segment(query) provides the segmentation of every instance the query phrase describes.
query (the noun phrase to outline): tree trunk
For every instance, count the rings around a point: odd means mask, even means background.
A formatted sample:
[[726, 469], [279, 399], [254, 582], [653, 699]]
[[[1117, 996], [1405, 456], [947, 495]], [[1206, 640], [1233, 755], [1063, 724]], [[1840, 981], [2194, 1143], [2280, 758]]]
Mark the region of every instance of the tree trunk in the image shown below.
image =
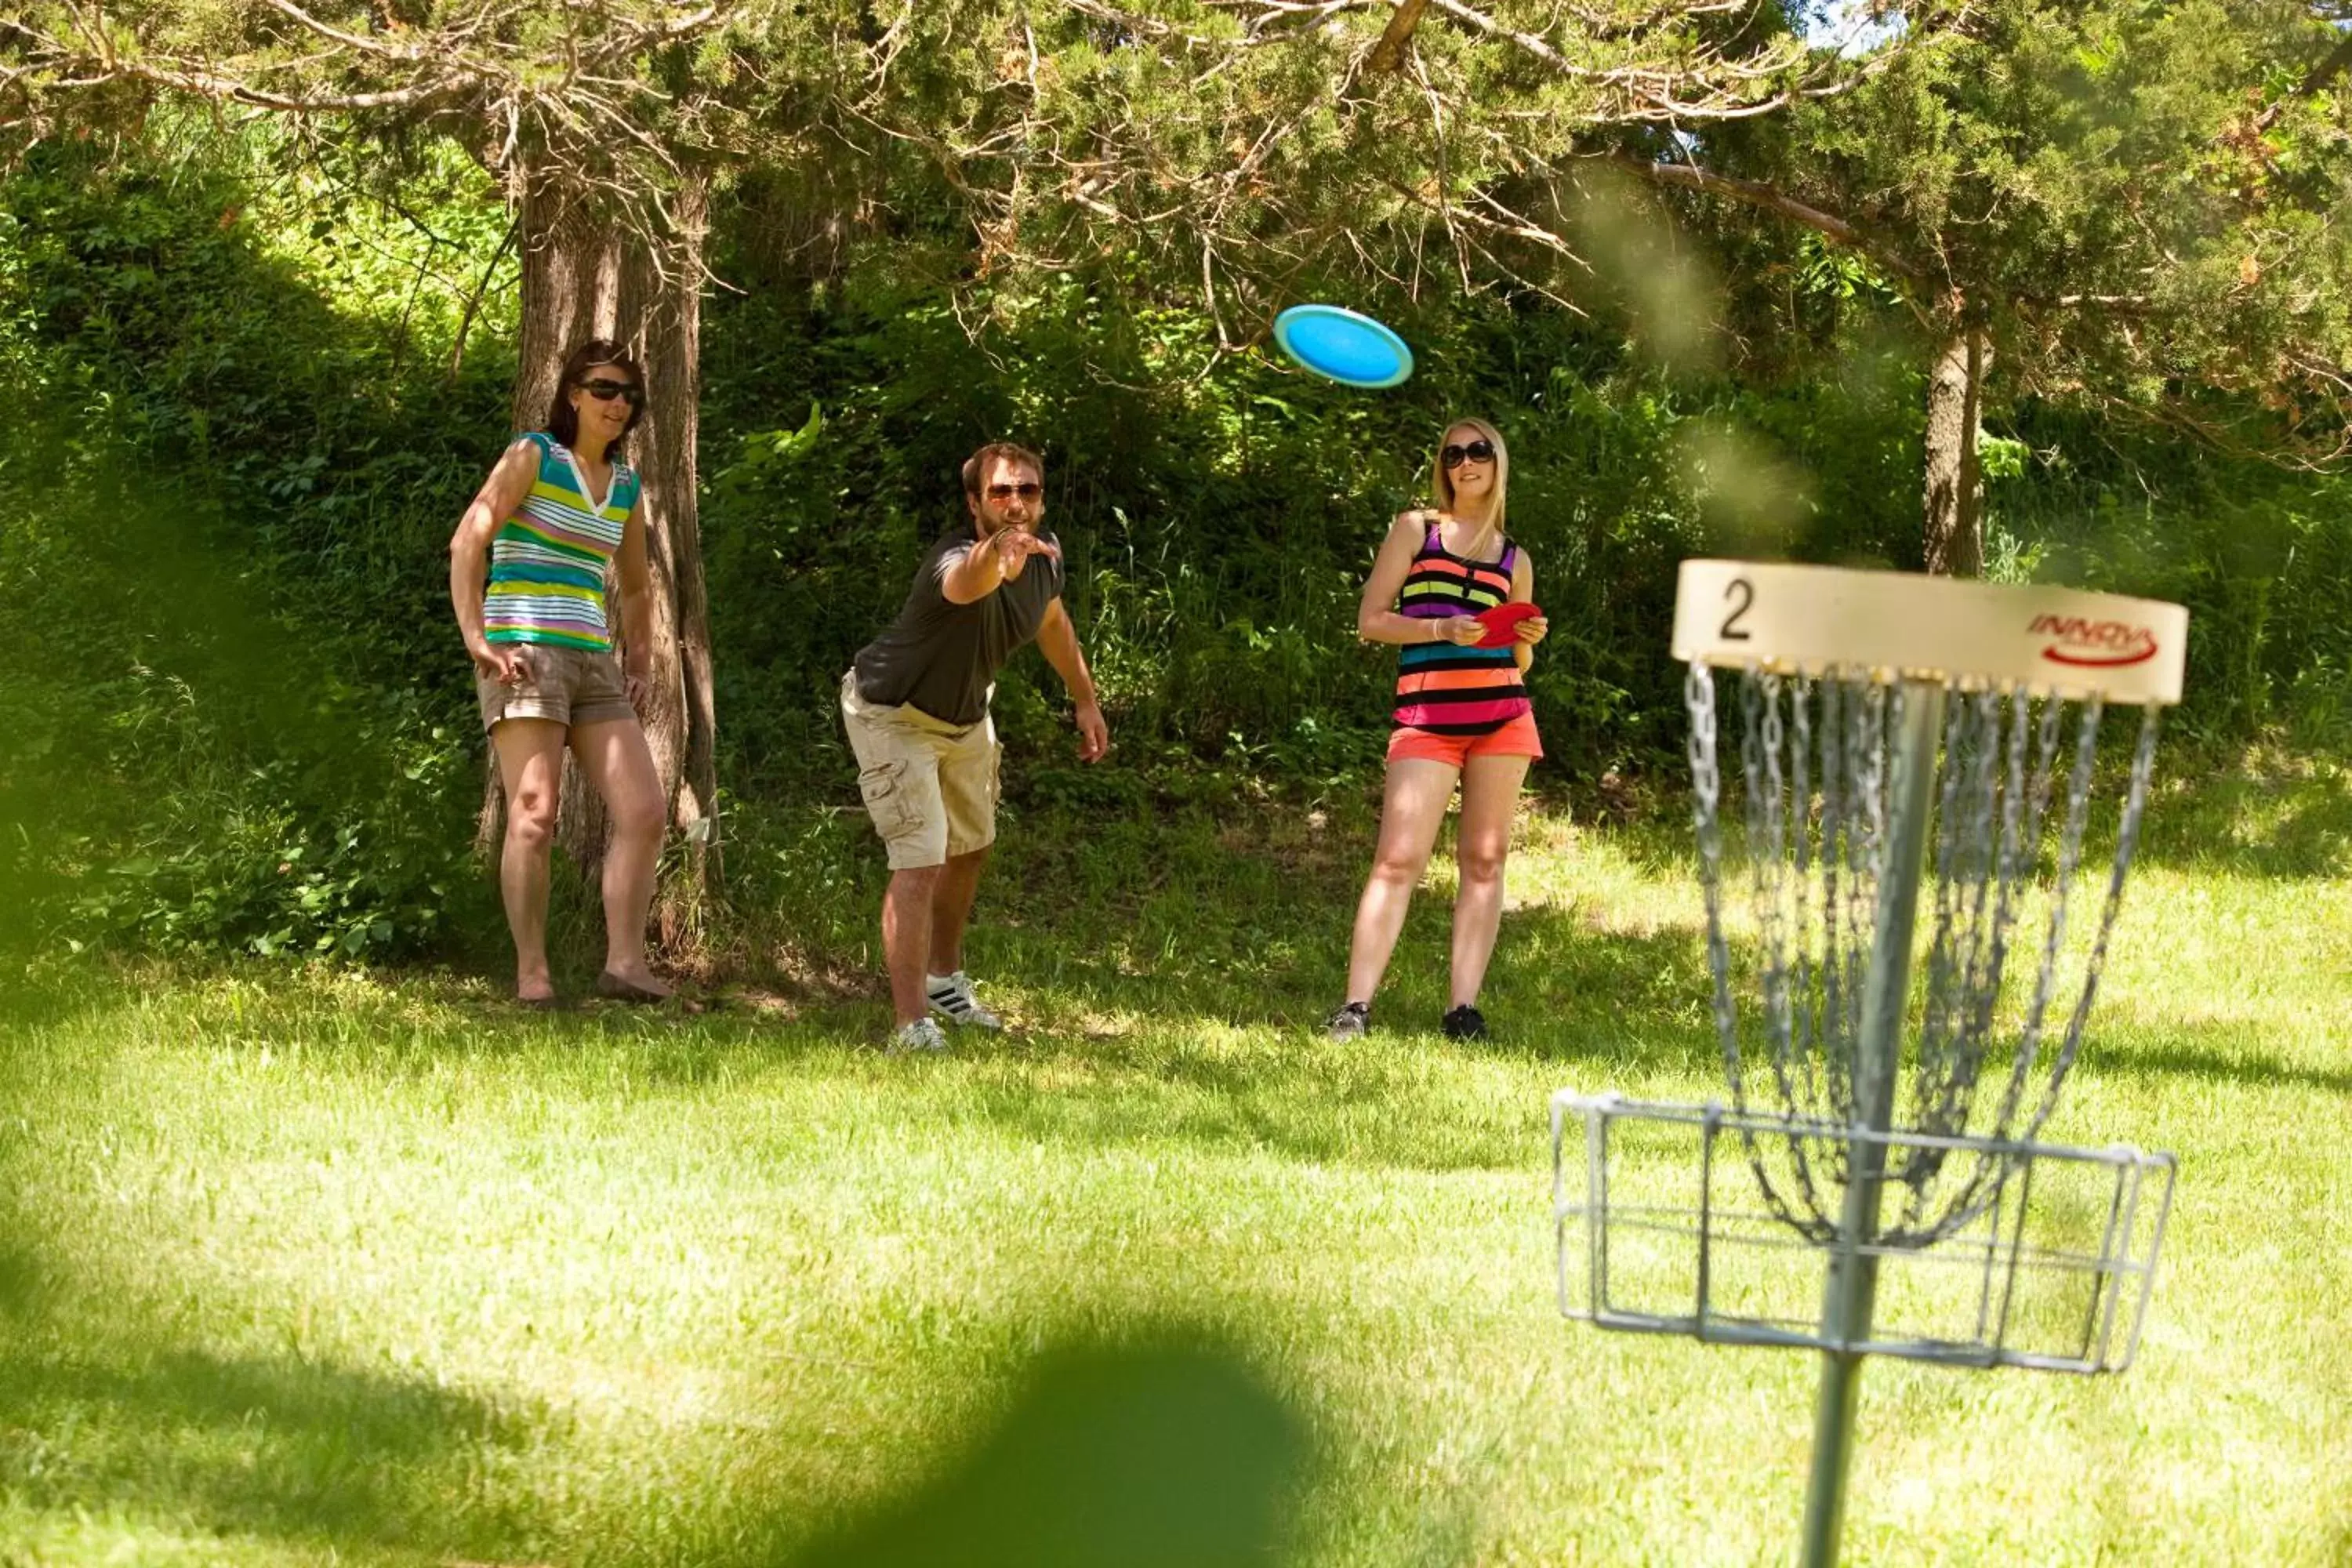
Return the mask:
[[[647, 741], [687, 853], [664, 880], [654, 909], [658, 938], [667, 946], [689, 943], [699, 934], [704, 901], [719, 885], [715, 813], [715, 720], [707, 599], [697, 509], [699, 311], [708, 189], [693, 181], [672, 202], [676, 230], [649, 244], [557, 179], [529, 182], [521, 216], [521, 323], [512, 418], [517, 432], [544, 428], [563, 360], [581, 341], [602, 336], [623, 342], [644, 367], [648, 410], [629, 439], [625, 458], [640, 474], [653, 593], [649, 628], [650, 691], [643, 716]], [[569, 757], [562, 788], [561, 843], [592, 878], [599, 871], [608, 834], [607, 815]], [[497, 843], [503, 803], [493, 777], [484, 809], [483, 840]], [[607, 583], [617, 623], [618, 584]]]
[[1980, 574], [1983, 562], [1982, 489], [1978, 444], [1983, 377], [1990, 363], [1990, 348], [1980, 329], [1964, 327], [1948, 342], [1939, 356], [1930, 383], [1926, 441], [1925, 531], [1925, 568], [1931, 574], [1970, 577]]

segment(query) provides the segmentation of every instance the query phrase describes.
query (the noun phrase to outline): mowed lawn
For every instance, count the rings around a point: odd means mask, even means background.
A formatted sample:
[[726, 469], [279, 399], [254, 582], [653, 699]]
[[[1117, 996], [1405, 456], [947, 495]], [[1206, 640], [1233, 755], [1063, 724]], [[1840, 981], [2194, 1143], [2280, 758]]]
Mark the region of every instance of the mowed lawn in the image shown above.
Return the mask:
[[[1015, 822], [972, 960], [1020, 1026], [938, 1059], [880, 1056], [878, 1004], [743, 995], [704, 1017], [590, 1009], [537, 1017], [468, 978], [250, 970], [51, 973], [0, 1040], [0, 1563], [781, 1563], [950, 1468], [1054, 1346], [1202, 1335], [1285, 1407], [1304, 1447], [1279, 1490], [1289, 1563], [1320, 1564], [1784, 1563], [1801, 1519], [1816, 1367], [1810, 1355], [1605, 1333], [1559, 1319], [1552, 1298], [1547, 1098], [1561, 1085], [1686, 1100], [1718, 1092], [1695, 891], [1679, 834], [1530, 819], [1487, 1007], [1505, 1038], [1465, 1047], [1438, 1038], [1448, 866], [1435, 867], [1369, 1043], [1331, 1047], [1310, 1026], [1333, 1000], [1365, 839], [1285, 811], [1245, 831], [1138, 828], [1050, 853]], [[1869, 1366], [1849, 1518], [1851, 1559], [1872, 1563], [2330, 1564], [2352, 1560], [2352, 901], [2340, 781], [2175, 797], [2134, 880], [2092, 1038], [2053, 1133], [2177, 1151], [2180, 1189], [2140, 1362], [2120, 1379]], [[825, 890], [834, 931], [863, 923], [874, 882]]]

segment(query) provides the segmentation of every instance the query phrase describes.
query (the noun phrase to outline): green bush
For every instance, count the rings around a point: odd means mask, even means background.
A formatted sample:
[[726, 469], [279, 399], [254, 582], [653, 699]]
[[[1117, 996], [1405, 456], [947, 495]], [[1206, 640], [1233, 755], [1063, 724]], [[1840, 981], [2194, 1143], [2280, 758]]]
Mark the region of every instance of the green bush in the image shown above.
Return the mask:
[[0, 696], [0, 721], [16, 740], [0, 757], [13, 877], [37, 893], [30, 922], [66, 942], [378, 957], [431, 951], [483, 917], [490, 902], [467, 858], [481, 770], [465, 661], [447, 624], [441, 556], [449, 524], [499, 443], [509, 367], [492, 354], [449, 384], [419, 354], [401, 371], [383, 320], [331, 296], [256, 233], [247, 184], [216, 166], [110, 174], [71, 154], [48, 151], [0, 186], [0, 356], [20, 390], [16, 420], [0, 436], [0, 575], [13, 605], [0, 637], [11, 680]]

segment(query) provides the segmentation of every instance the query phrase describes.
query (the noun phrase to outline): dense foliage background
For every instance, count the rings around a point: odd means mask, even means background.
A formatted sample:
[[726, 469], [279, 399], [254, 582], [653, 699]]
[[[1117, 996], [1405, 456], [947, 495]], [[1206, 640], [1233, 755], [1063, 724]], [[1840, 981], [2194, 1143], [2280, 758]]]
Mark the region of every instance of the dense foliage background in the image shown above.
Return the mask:
[[[787, 941], [872, 875], [831, 695], [849, 656], [895, 609], [923, 543], [957, 514], [954, 465], [982, 439], [1017, 437], [1049, 453], [1049, 520], [1067, 546], [1072, 601], [1120, 742], [1110, 767], [1076, 767], [1054, 679], [1034, 657], [1008, 670], [997, 700], [1013, 805], [1074, 833], [1180, 812], [1230, 813], [1367, 799], [1384, 738], [1390, 656], [1353, 639], [1355, 595], [1389, 514], [1422, 495], [1430, 447], [1449, 414], [1490, 416], [1511, 441], [1510, 530], [1531, 552], [1554, 632], [1532, 679], [1548, 746], [1540, 788], [1635, 810], [1678, 789], [1679, 673], [1664, 652], [1675, 562], [1706, 551], [1917, 566], [1926, 345], [1865, 268], [1795, 236], [1677, 234], [1727, 280], [1732, 348], [1699, 367], [1647, 357], [1605, 292], [1584, 317], [1535, 299], [1428, 293], [1384, 306], [1418, 350], [1421, 374], [1397, 392], [1365, 395], [1312, 382], [1260, 347], [1220, 355], [1209, 319], [1149, 274], [1046, 278], [977, 317], [922, 247], [886, 233], [824, 247], [778, 236], [750, 188], [719, 204], [704, 343], [703, 504], [733, 902]], [[0, 440], [0, 800], [12, 896], [0, 918], [44, 943], [401, 957], [450, 950], [496, 920], [471, 845], [483, 769], [467, 671], [445, 603], [446, 532], [501, 444], [513, 370], [514, 266], [497, 193], [457, 153], [334, 150], [193, 121], [131, 154], [51, 142], [0, 183], [0, 364], [17, 397]], [[2352, 744], [2352, 490], [2343, 479], [2234, 458], [2076, 406], [2025, 400], [1987, 422], [1989, 572], [2180, 599], [2194, 615], [2190, 682], [2168, 767], [2223, 767], [2253, 746], [2340, 757]]]

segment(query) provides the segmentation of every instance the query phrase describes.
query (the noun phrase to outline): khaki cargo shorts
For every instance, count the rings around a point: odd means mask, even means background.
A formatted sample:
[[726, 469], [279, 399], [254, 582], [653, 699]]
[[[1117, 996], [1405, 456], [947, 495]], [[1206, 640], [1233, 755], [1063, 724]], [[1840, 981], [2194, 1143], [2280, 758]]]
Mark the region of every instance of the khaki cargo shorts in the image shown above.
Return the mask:
[[971, 853], [992, 844], [999, 792], [1001, 751], [991, 717], [971, 725], [952, 725], [911, 707], [871, 704], [858, 693], [854, 671], [844, 677], [841, 700], [849, 740], [860, 767], [859, 785], [866, 808], [886, 847], [892, 870], [940, 866], [950, 856]]
[[571, 727], [620, 721], [635, 721], [636, 716], [627, 698], [624, 671], [616, 654], [552, 645], [516, 644], [524, 656], [529, 673], [513, 687], [477, 672], [478, 702], [486, 731], [506, 719], [542, 719]]

